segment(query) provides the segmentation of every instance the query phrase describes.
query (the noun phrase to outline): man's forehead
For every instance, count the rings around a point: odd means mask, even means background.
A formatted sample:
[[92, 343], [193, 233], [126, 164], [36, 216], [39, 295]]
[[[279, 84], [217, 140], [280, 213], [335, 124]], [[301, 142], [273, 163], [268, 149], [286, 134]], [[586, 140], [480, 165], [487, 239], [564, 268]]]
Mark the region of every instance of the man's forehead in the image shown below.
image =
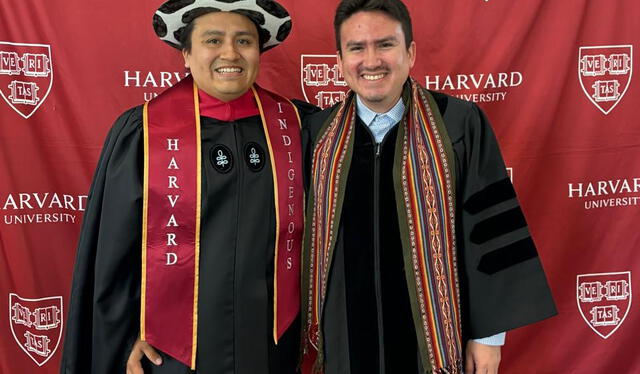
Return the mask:
[[222, 11], [218, 11], [205, 14], [198, 17], [193, 20], [194, 24], [194, 30], [204, 33], [215, 32], [225, 33], [230, 31], [234, 33], [244, 33], [257, 35], [257, 27], [250, 18], [238, 13]]
[[[396, 40], [404, 35], [401, 22], [393, 18], [387, 14], [381, 11], [361, 11], [355, 13], [345, 20], [340, 26], [340, 35], [343, 43], [351, 41], [358, 42], [365, 42], [391, 40]], [[380, 25], [381, 20], [387, 24], [386, 27], [379, 27], [385, 25]], [[389, 27], [393, 28], [390, 31]], [[346, 32], [348, 30], [351, 32]]]

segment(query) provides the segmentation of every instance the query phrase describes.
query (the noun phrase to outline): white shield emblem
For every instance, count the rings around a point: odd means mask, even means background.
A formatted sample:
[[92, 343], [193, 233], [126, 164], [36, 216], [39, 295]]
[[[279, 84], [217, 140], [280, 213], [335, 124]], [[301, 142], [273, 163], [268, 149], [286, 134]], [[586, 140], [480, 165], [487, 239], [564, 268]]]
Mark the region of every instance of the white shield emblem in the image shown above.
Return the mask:
[[632, 299], [631, 280], [631, 271], [624, 272], [606, 273], [577, 275], [577, 300], [578, 308], [584, 320], [591, 329], [604, 339], [610, 337], [623, 323], [630, 309]]
[[580, 47], [579, 52], [579, 62], [578, 67], [580, 83], [584, 92], [591, 102], [605, 114], [609, 114], [620, 101], [628, 89], [632, 77], [633, 55], [633, 49], [632, 45], [617, 45], [615, 46], [596, 46]]
[[16, 294], [10, 292], [9, 297], [9, 320], [11, 328], [15, 341], [28, 356], [39, 366], [44, 365], [55, 353], [60, 342], [63, 328], [63, 301], [61, 296], [50, 297], [38, 299], [28, 299], [22, 298]]
[[301, 81], [302, 91], [306, 101], [318, 106], [323, 109], [331, 106], [339, 102], [344, 100], [348, 87], [342, 75], [339, 70], [336, 59], [336, 55], [307, 55], [303, 54], [301, 57]]
[[0, 93], [7, 104], [23, 117], [28, 118], [42, 105], [49, 93], [53, 83], [53, 70], [50, 46], [43, 44], [28, 44], [4, 42], [0, 42]]

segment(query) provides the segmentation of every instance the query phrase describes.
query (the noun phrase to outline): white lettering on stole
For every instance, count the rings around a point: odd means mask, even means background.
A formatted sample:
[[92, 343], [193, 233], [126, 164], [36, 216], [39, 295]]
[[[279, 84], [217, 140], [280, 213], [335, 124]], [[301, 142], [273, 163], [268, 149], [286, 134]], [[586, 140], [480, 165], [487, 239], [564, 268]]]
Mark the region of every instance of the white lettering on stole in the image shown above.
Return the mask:
[[168, 151], [179, 151], [178, 144], [178, 140], [180, 139], [167, 139], [168, 145]]
[[[179, 152], [179, 139], [167, 138], [167, 152]], [[166, 252], [166, 266], [172, 266], [178, 263], [178, 254], [174, 252]], [[168, 175], [168, 189], [179, 189], [178, 180], [178, 176]], [[167, 233], [167, 247], [177, 247], [178, 245], [176, 240], [177, 236], [176, 233]], [[170, 216], [166, 227], [179, 227], [174, 212], [169, 211]], [[167, 170], [179, 170], [178, 162], [177, 162], [175, 154], [171, 159], [167, 167]], [[171, 208], [175, 208], [180, 195], [166, 195]]]
[[[295, 243], [293, 238], [296, 230], [295, 224], [292, 218], [295, 216], [296, 211], [295, 200], [295, 184], [293, 183], [295, 179], [295, 172], [292, 151], [287, 150], [286, 153], [288, 162], [290, 166], [287, 172], [287, 178], [288, 182], [286, 186], [287, 190], [287, 215], [288, 219], [283, 222], [286, 226], [286, 257], [285, 261], [287, 270], [292, 270], [294, 263], [292, 255]], [[282, 145], [286, 148], [291, 148], [292, 144], [292, 139], [286, 132], [288, 128], [287, 118], [279, 118], [278, 121], [279, 129], [283, 132], [281, 133]], [[278, 102], [279, 113], [283, 113], [282, 105]], [[280, 201], [281, 205], [286, 202]], [[283, 219], [286, 217], [280, 217]]]
[[174, 208], [177, 201], [180, 196], [178, 195], [167, 195], [167, 197], [169, 201], [172, 208]]
[[179, 187], [177, 184], [177, 176], [168, 176], [169, 181], [169, 185], [168, 188], [171, 189], [179, 189]]
[[291, 145], [291, 140], [289, 136], [287, 135], [282, 135], [283, 143], [287, 147]]
[[171, 170], [172, 169], [178, 170], [179, 168], [175, 159], [175, 157], [172, 157], [172, 158], [167, 169]]
[[166, 226], [168, 227], [172, 226], [174, 227], [178, 227], [178, 225], [176, 221], [175, 216], [172, 214], [169, 220], [169, 221]]
[[176, 264], [178, 260], [178, 257], [176, 253], [168, 252], [170, 253], [166, 253], [167, 257], [167, 261], [166, 264], [167, 266], [171, 266]]

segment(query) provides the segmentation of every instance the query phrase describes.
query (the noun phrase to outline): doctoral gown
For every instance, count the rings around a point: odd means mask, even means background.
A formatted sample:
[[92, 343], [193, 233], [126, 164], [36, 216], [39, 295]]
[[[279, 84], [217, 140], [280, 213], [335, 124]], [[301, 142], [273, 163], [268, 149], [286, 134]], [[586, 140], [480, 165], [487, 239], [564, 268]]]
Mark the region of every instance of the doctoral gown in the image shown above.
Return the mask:
[[[393, 181], [394, 159], [398, 124], [389, 131], [379, 146], [368, 127], [358, 118], [354, 130], [354, 146], [340, 222], [332, 262], [329, 266], [325, 306], [320, 315], [320, 327], [323, 335], [324, 374], [416, 374], [424, 372], [419, 353], [410, 295], [408, 291], [395, 195], [402, 188]], [[555, 314], [555, 306], [535, 248], [510, 181], [493, 132], [485, 116], [477, 105], [431, 91], [442, 115], [454, 153], [456, 192], [456, 229], [463, 340], [486, 337], [544, 319]], [[307, 170], [310, 165], [314, 144], [324, 123], [334, 117], [335, 107], [307, 117], [303, 129]]]
[[[275, 346], [273, 339], [273, 287], [275, 220], [273, 180], [269, 153], [260, 116], [254, 116], [227, 122], [201, 116], [202, 148], [202, 205], [196, 372], [210, 374], [286, 374], [295, 372], [299, 341], [299, 320], [295, 321]], [[139, 333], [140, 303], [142, 195], [143, 155], [142, 108], [137, 106], [119, 117], [108, 134], [91, 187], [78, 247], [61, 369], [62, 374], [124, 374], [127, 358]], [[188, 367], [160, 352], [165, 363], [157, 367], [142, 359], [145, 374], [175, 374], [192, 372]], [[301, 117], [316, 109], [306, 103], [296, 102]]]

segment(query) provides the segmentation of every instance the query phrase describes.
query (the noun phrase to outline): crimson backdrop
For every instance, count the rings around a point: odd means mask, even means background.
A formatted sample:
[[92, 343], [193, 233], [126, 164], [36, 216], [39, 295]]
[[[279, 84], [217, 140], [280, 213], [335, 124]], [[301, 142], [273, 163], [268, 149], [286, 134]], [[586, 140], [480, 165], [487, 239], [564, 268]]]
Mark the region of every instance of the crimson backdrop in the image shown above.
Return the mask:
[[[553, 319], [508, 333], [501, 373], [516, 374], [539, 373], [640, 373], [640, 359], [636, 347], [640, 322], [637, 303], [632, 304], [632, 290], [640, 286], [634, 276], [640, 271], [640, 236], [637, 229], [640, 192], [640, 127], [633, 111], [640, 102], [640, 90], [631, 75], [638, 64], [632, 50], [640, 44], [640, 3], [636, 0], [451, 0], [407, 1], [413, 17], [418, 56], [412, 75], [428, 87], [478, 102], [491, 119], [553, 289], [560, 314]], [[161, 1], [0, 0], [0, 138], [0, 311], [0, 373], [57, 373], [61, 352], [60, 336], [63, 330], [76, 243], [90, 181], [104, 137], [114, 118], [125, 109], [152, 97], [185, 74], [179, 54], [154, 37], [150, 17]], [[282, 46], [264, 54], [259, 81], [269, 89], [324, 105], [340, 97], [343, 82], [335, 69], [332, 15], [337, 1], [282, 0], [295, 20], [291, 36]]]

